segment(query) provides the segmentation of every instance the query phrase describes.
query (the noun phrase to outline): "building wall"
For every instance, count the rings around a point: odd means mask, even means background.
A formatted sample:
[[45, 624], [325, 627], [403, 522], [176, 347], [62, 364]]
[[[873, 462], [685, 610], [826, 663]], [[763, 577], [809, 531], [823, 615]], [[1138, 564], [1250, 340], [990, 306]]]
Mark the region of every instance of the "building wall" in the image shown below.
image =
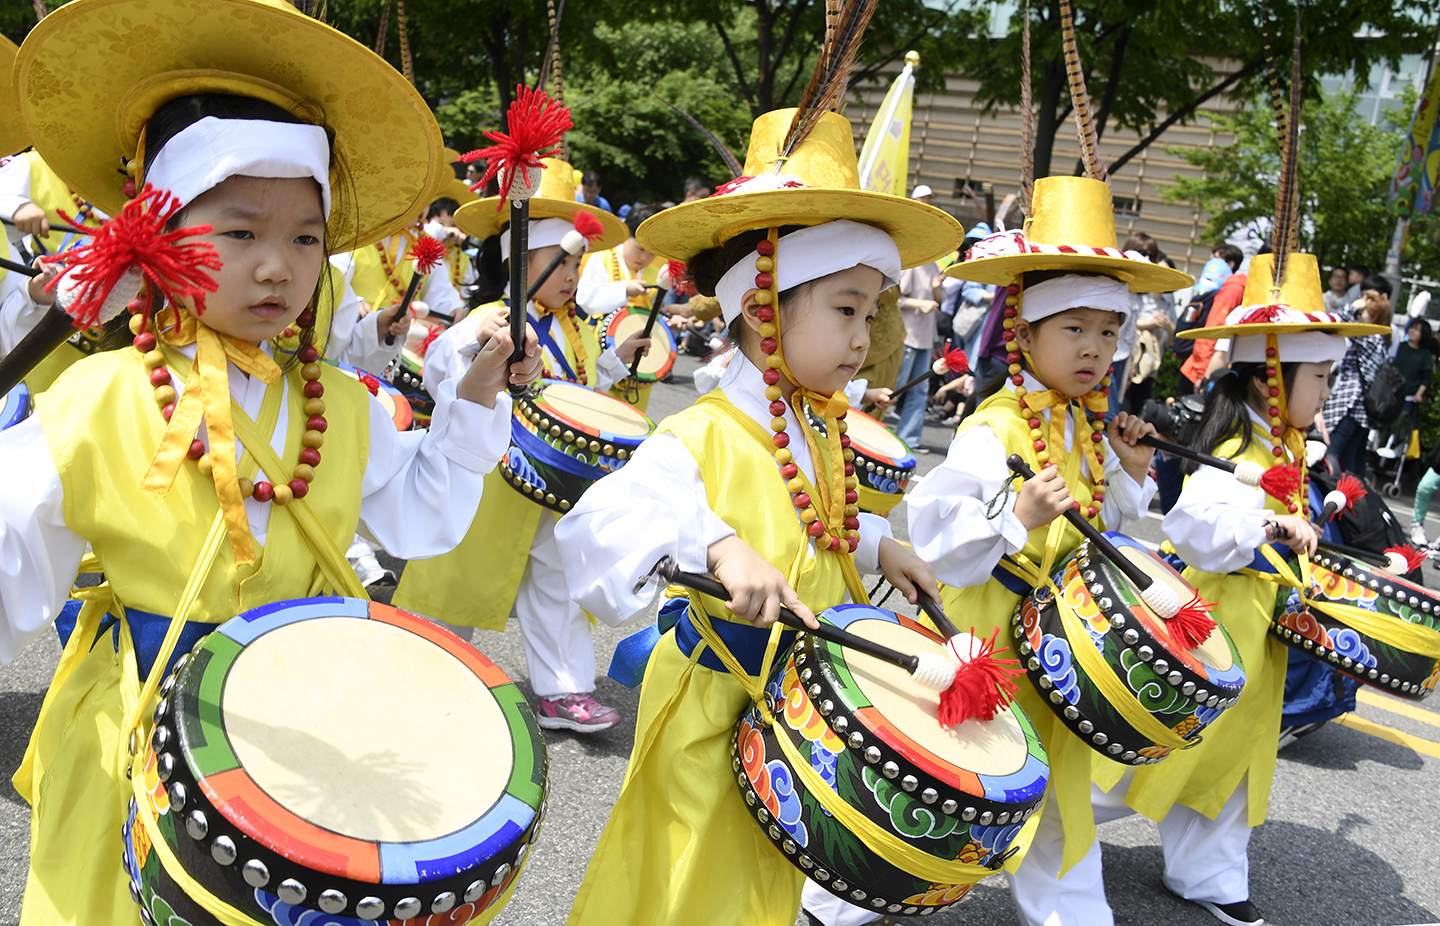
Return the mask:
[[[947, 75], [945, 92], [916, 94], [912, 124], [908, 187], [925, 182], [937, 192], [934, 204], [956, 216], [967, 228], [982, 215], [965, 191], [967, 183], [985, 203], [984, 190], [992, 194], [997, 210], [1006, 195], [1019, 192], [1021, 122], [1017, 108], [985, 114], [973, 99], [978, 83], [960, 76]], [[1120, 245], [1134, 229], [1152, 235], [1180, 269], [1197, 275], [1216, 243], [1201, 239], [1209, 216], [1184, 203], [1166, 204], [1161, 192], [1174, 184], [1175, 175], [1199, 176], [1200, 172], [1166, 148], [1226, 145], [1234, 138], [1215, 130], [1211, 116], [1231, 110], [1234, 104], [1224, 97], [1213, 100], [1187, 125], [1175, 125], [1110, 178], [1117, 209], [1117, 234]], [[894, 76], [888, 74], [881, 82], [853, 89], [845, 114], [852, 122], [858, 146], [864, 137]], [[1072, 119], [1057, 132], [1050, 173], [1072, 173], [1079, 155]], [[1140, 134], [1109, 127], [1099, 145], [1106, 160], [1113, 160], [1140, 140]], [[1017, 208], [1006, 217], [1011, 228], [1021, 219]], [[1223, 64], [1216, 69], [1224, 76]]]

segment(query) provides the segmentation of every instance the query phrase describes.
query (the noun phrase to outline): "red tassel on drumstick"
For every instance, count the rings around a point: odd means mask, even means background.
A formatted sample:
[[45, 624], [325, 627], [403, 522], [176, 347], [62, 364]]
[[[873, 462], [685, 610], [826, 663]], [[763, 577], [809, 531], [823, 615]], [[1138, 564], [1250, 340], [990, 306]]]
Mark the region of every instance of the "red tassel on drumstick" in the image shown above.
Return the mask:
[[1315, 523], [1323, 527], [1335, 516], [1353, 511], [1355, 503], [1365, 496], [1367, 489], [1361, 481], [1349, 473], [1343, 473], [1338, 481], [1337, 488], [1326, 495], [1323, 510]]
[[1234, 461], [1207, 454], [1153, 435], [1147, 435], [1138, 440], [1142, 444], [1200, 464], [1220, 469], [1234, 474], [1237, 480], [1247, 486], [1260, 488], [1270, 496], [1280, 501], [1291, 502], [1301, 485], [1301, 476], [1297, 467], [1289, 465], [1267, 467], [1249, 460]]
[[581, 209], [576, 211], [573, 222], [574, 228], [563, 236], [559, 246], [560, 250], [551, 261], [530, 285], [527, 293], [526, 302], [533, 300], [540, 289], [568, 256], [575, 256], [585, 253], [591, 246], [593, 241], [601, 236], [604, 230], [600, 220], [588, 211]]
[[1019, 689], [1014, 677], [1024, 674], [1017, 659], [998, 659], [996, 644], [998, 629], [992, 632], [990, 640], [983, 640], [973, 635], [973, 627], [971, 633], [957, 635], [947, 640], [947, 646], [956, 657], [958, 663], [953, 682], [940, 693], [938, 720], [943, 727], [954, 727], [970, 719], [991, 720], [1014, 699]]
[[1388, 569], [1392, 574], [1401, 575], [1420, 569], [1428, 559], [1428, 554], [1407, 544], [1401, 546], [1388, 548], [1384, 551], [1387, 561]]
[[[404, 258], [415, 262], [415, 268], [395, 317], [399, 319], [408, 313], [421, 282], [426, 276], [442, 263], [446, 253], [444, 245], [436, 239], [426, 234], [420, 234]], [[395, 334], [386, 334], [385, 345], [393, 345], [395, 341]]]
[[107, 324], [135, 300], [145, 282], [174, 303], [184, 297], [193, 297], [196, 315], [203, 314], [205, 293], [218, 289], [207, 270], [220, 270], [221, 262], [211, 244], [183, 239], [211, 232], [209, 224], [165, 231], [165, 226], [183, 206], [168, 193], [148, 186], [96, 232], [89, 244], [61, 254], [40, 258], [44, 263], [63, 263], [68, 269], [46, 287], [56, 295], [55, 303], [31, 332], [0, 362], [0, 394], [7, 393], [77, 329]]

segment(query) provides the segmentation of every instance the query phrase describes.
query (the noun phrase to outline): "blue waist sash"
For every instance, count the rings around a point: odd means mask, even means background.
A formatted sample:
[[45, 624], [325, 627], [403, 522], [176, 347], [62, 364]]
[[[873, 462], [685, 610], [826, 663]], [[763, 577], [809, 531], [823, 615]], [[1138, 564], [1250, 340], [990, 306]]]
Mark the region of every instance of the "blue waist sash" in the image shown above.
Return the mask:
[[[675, 643], [688, 658], [704, 640], [690, 618], [688, 597], [672, 598], [661, 609], [656, 624], [628, 637], [618, 645], [607, 675], [628, 687], [635, 687], [642, 681], [650, 656], [666, 630], [673, 624]], [[712, 620], [712, 628], [749, 675], [758, 676], [763, 666], [764, 655], [770, 635], [770, 630], [726, 620]], [[698, 664], [714, 671], [724, 672], [728, 671], [717, 655], [707, 647], [699, 657]], [[794, 643], [795, 631], [787, 630], [782, 633], [777, 655]]]
[[1003, 561], [992, 570], [992, 577], [1009, 591], [1022, 597], [1028, 596], [1033, 591], [1033, 587], [1026, 581], [1005, 568]]
[[[139, 678], [143, 681], [151, 671], [171, 622], [171, 617], [133, 609], [126, 609], [126, 618], [135, 648]], [[219, 624], [190, 621], [184, 627], [164, 671], [168, 674], [181, 656], [190, 652], [199, 640], [217, 628]], [[54, 623], [62, 646], [67, 644], [77, 624], [82, 602], [73, 600], [67, 602]], [[119, 652], [119, 619], [111, 614], [105, 614], [95, 640], [91, 644], [92, 649], [109, 630], [115, 652]]]

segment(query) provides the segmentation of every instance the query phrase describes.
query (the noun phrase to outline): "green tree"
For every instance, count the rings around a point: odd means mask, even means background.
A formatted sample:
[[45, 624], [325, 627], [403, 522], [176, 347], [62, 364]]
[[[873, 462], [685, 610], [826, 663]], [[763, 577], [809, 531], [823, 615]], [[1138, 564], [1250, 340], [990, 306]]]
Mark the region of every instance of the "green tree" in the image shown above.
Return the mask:
[[[1386, 211], [1388, 187], [1403, 136], [1394, 125], [1371, 126], [1355, 112], [1356, 94], [1353, 90], [1332, 95], [1322, 95], [1303, 103], [1298, 164], [1302, 249], [1315, 255], [1323, 267], [1360, 262], [1375, 268], [1383, 264], [1391, 221]], [[1169, 202], [1190, 202], [1211, 215], [1205, 235], [1215, 241], [1255, 221], [1266, 223], [1273, 216], [1279, 168], [1279, 148], [1274, 115], [1267, 98], [1259, 98], [1232, 116], [1219, 118], [1217, 128], [1236, 137], [1229, 146], [1169, 150], [1205, 172], [1200, 178], [1176, 176], [1175, 185], [1164, 193]]]

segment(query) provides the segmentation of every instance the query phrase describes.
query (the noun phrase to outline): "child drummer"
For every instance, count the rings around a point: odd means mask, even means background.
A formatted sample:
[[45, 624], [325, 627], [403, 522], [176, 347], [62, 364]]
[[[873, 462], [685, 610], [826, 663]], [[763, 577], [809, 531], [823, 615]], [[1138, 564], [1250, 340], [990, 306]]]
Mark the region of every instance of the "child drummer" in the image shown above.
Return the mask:
[[[86, 595], [14, 785], [33, 807], [29, 870], [21, 922], [113, 926], [158, 920], [136, 906], [117, 852], [125, 810], [127, 722], [150, 717], [151, 704], [121, 705], [168, 664], [162, 640], [173, 618], [188, 618], [173, 657], [221, 622], [260, 605], [334, 591], [364, 597], [341, 552], [360, 523], [402, 556], [435, 556], [462, 538], [484, 482], [508, 444], [510, 407], [505, 384], [532, 382], [540, 369], [532, 334], [525, 361], [511, 365], [507, 333], [482, 352], [467, 377], [441, 389], [431, 431], [398, 434], [387, 412], [358, 382], [319, 361], [317, 312], [328, 249], [381, 238], [422, 207], [436, 178], [424, 172], [440, 148], [440, 132], [422, 99], [400, 75], [361, 45], [284, 4], [260, 0], [75, 0], [36, 25], [20, 51], [19, 71], [66, 58], [69, 78], [90, 90], [95, 109], [53, 106], [44, 82], [32, 82], [20, 105], [38, 151], [79, 194], [127, 220], [97, 233], [97, 241], [163, 251], [162, 227], [188, 231], [162, 264], [169, 304], [157, 289], [131, 303], [134, 346], [80, 359], [37, 402], [36, 415], [0, 435], [0, 468], [13, 482], [0, 496], [0, 549], [14, 567], [0, 577], [0, 658], [9, 659], [56, 617], [89, 543], [107, 582]], [[419, 151], [411, 165], [387, 157], [348, 177], [335, 151], [356, 158], [382, 128], [399, 150]], [[376, 105], [349, 108], [307, 96], [334, 80]], [[93, 294], [104, 306], [125, 306], [139, 284]], [[141, 195], [129, 203], [114, 164], [131, 164]], [[72, 253], [70, 267], [106, 268], [94, 251]], [[115, 39], [117, 23], [130, 23], [136, 37]], [[66, 305], [78, 313], [88, 302], [77, 294]], [[196, 69], [194, 61], [214, 59], [225, 67]]]
[[[1035, 182], [1032, 218], [1025, 233], [1008, 233], [980, 241], [965, 261], [945, 271], [956, 278], [1009, 286], [1005, 314], [1011, 372], [983, 389], [984, 399], [962, 424], [944, 462], [908, 497], [909, 533], [916, 550], [945, 585], [945, 613], [963, 629], [974, 625], [976, 635], [1005, 634], [1018, 602], [1080, 544], [1080, 533], [1059, 515], [1072, 506], [1095, 525], [1114, 531], [1143, 516], [1157, 487], [1147, 476], [1152, 451], [1136, 442], [1154, 428], [1124, 412], [1103, 427], [1110, 365], [1133, 292], [1169, 291], [1191, 283], [1189, 276], [1117, 251], [1110, 194], [1106, 183], [1086, 177], [1048, 177]], [[1098, 921], [1067, 912], [1063, 888], [1071, 879], [1099, 883], [1099, 858], [1091, 807], [1092, 748], [1069, 731], [1030, 685], [1022, 685], [1018, 701], [1039, 732], [1051, 762], [1050, 793], [1034, 842], [1010, 881], [1024, 923], [1089, 923]], [[1018, 453], [1037, 474], [1015, 490], [1006, 458]], [[1123, 766], [1101, 760], [1103, 776], [1118, 776]]]
[[[572, 924], [792, 926], [805, 880], [748, 815], [730, 774], [730, 744], [735, 723], [755, 695], [772, 622], [783, 604], [805, 619], [845, 600], [867, 601], [859, 571], [882, 571], [914, 602], [917, 589], [936, 594], [930, 569], [889, 535], [884, 519], [859, 514], [850, 454], [839, 442], [848, 405], [841, 391], [864, 360], [879, 295], [905, 265], [924, 264], [955, 245], [961, 232], [954, 220], [926, 204], [859, 190], [849, 123], [827, 111], [789, 152], [781, 144], [799, 111], [783, 110], [762, 116], [753, 127], [745, 176], [712, 197], [659, 213], [638, 231], [642, 247], [666, 257], [687, 260], [699, 292], [716, 295], [740, 348], [714, 388], [690, 408], [666, 420], [623, 469], [595, 483], [556, 528], [567, 582], [574, 598], [607, 623], [618, 623], [644, 611], [656, 592], [633, 586], [665, 554], [690, 571], [712, 571], [732, 594], [728, 603], [695, 594], [670, 606], [679, 622], [660, 639], [647, 665], [630, 770], [569, 917]], [[826, 437], [811, 429], [799, 410], [806, 399], [826, 420]], [[784, 225], [791, 215], [806, 215], [809, 227]]]

